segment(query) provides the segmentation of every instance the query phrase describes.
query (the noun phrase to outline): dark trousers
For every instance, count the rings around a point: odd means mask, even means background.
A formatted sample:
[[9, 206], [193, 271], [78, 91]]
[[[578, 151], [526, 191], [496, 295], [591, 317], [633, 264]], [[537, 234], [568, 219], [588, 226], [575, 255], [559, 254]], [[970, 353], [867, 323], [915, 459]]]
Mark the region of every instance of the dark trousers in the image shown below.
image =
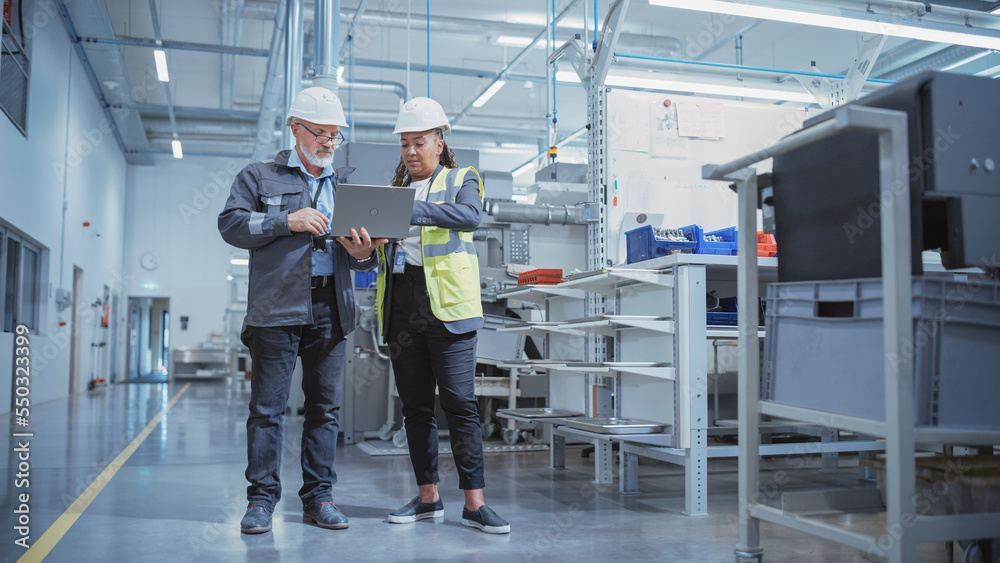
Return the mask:
[[438, 435], [435, 414], [435, 384], [438, 388], [442, 410], [446, 413], [454, 459], [459, 473], [459, 488], [465, 490], [484, 488], [483, 451], [481, 428], [474, 388], [477, 335], [475, 331], [454, 335], [432, 314], [422, 269], [407, 265], [405, 274], [392, 274], [392, 307], [388, 339], [397, 389], [401, 402], [411, 462], [418, 485], [438, 483]]
[[250, 414], [247, 423], [248, 461], [246, 477], [250, 484], [247, 490], [248, 504], [261, 506], [271, 512], [282, 494], [279, 474], [282, 455], [283, 423], [296, 357], [301, 355], [303, 372], [302, 386], [305, 398], [305, 406], [301, 446], [301, 461], [303, 485], [299, 492], [305, 510], [316, 508], [323, 502], [332, 501], [332, 486], [337, 480], [334, 465], [339, 428], [339, 414], [344, 375], [346, 340], [340, 327], [334, 285], [312, 290], [314, 324], [270, 327], [246, 327], [244, 338], [252, 358]]

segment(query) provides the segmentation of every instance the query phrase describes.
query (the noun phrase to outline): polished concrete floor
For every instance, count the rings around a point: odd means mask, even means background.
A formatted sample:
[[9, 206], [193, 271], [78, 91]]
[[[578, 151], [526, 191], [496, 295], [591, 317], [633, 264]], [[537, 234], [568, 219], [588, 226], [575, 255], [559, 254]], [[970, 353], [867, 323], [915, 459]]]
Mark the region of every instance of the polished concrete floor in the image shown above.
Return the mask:
[[[487, 502], [512, 524], [510, 535], [488, 535], [460, 525], [462, 498], [450, 460], [444, 463], [441, 490], [446, 512], [444, 519], [399, 525], [387, 524], [386, 513], [409, 500], [416, 493], [406, 456], [369, 456], [354, 446], [338, 447], [335, 501], [350, 518], [350, 529], [331, 532], [303, 522], [297, 490], [301, 483], [297, 459], [301, 418], [292, 417], [286, 427], [286, 444], [282, 470], [285, 498], [277, 505], [273, 532], [251, 536], [239, 533], [239, 521], [245, 509], [245, 423], [249, 390], [221, 383], [195, 382], [186, 388], [179, 382], [168, 384], [120, 384], [32, 407], [30, 425], [30, 489], [17, 489], [16, 433], [23, 430], [2, 422], [9, 460], [4, 472], [3, 557], [11, 562], [26, 554], [13, 531], [17, 494], [29, 492], [30, 542], [35, 545], [24, 560], [38, 560], [41, 547], [50, 546], [45, 561], [89, 562], [232, 561], [262, 562], [353, 561], [618, 561], [731, 562], [736, 538], [736, 460], [713, 460], [710, 465], [709, 517], [683, 516], [683, 472], [676, 466], [643, 459], [640, 465], [640, 495], [620, 495], [616, 485], [594, 486], [592, 459], [582, 459], [580, 445], [567, 448], [567, 470], [549, 470], [547, 452], [488, 454], [486, 458]], [[838, 562], [871, 560], [862, 552], [762, 522], [762, 541], [767, 562]], [[842, 459], [843, 471], [833, 476], [820, 474], [814, 459], [802, 470], [791, 472], [787, 489], [827, 488], [859, 483], [852, 459]], [[943, 560], [942, 547], [923, 546], [920, 561]], [[176, 402], [158, 424], [149, 424], [179, 392]]]

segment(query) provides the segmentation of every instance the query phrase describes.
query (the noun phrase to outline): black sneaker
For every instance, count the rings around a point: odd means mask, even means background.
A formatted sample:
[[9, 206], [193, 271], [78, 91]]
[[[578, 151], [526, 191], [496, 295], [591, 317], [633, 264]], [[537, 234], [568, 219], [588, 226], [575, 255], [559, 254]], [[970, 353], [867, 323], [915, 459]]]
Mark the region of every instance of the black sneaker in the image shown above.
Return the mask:
[[308, 509], [304, 510], [303, 518], [305, 522], [313, 522], [321, 528], [338, 530], [348, 528], [349, 524], [348, 519], [336, 506], [333, 502], [327, 501], [320, 504], [318, 508], [312, 510]]
[[432, 503], [424, 503], [418, 495], [406, 505], [388, 515], [388, 521], [391, 523], [410, 523], [422, 519], [442, 517], [444, 515], [443, 504], [440, 498]]
[[463, 507], [463, 517], [462, 524], [466, 526], [478, 528], [484, 532], [494, 534], [505, 534], [510, 532], [510, 527], [509, 523], [498, 516], [492, 509], [483, 504], [477, 511], [470, 511]]
[[241, 521], [241, 532], [248, 534], [256, 534], [268, 532], [272, 529], [272, 514], [262, 507], [258, 505], [251, 505], [248, 509]]

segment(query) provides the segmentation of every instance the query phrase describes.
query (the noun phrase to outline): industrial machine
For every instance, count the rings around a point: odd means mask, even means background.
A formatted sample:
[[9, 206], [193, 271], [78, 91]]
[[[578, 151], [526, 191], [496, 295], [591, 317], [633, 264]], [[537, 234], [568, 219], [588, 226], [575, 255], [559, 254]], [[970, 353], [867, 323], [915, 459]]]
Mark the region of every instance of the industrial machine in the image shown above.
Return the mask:
[[[518, 273], [540, 266], [560, 268], [567, 272], [585, 267], [587, 206], [586, 165], [556, 164], [545, 168], [536, 175], [537, 182], [528, 191], [526, 202], [515, 202], [511, 173], [480, 171], [485, 186], [484, 211], [480, 226], [473, 235], [480, 264], [480, 285], [486, 324], [479, 332], [476, 394], [480, 396], [485, 435], [495, 434], [498, 427], [493, 421], [493, 399], [501, 399], [505, 405], [513, 396], [521, 405], [542, 406], [547, 389], [545, 375], [520, 374], [512, 394], [508, 374], [501, 365], [504, 361], [517, 360], [525, 356], [539, 357], [536, 344], [526, 337], [496, 330], [511, 320], [527, 320], [538, 314], [536, 307], [528, 305], [508, 309], [507, 300], [497, 298], [504, 290], [516, 285]], [[357, 330], [348, 336], [348, 354], [341, 422], [345, 444], [358, 443], [367, 439], [391, 440], [399, 447], [405, 446], [405, 435], [392, 381], [388, 350], [378, 339], [374, 279], [373, 274], [356, 274], [355, 295], [358, 307]], [[392, 145], [349, 143], [336, 152], [334, 167], [355, 167], [349, 178], [353, 183], [389, 184], [399, 157], [399, 147]], [[478, 152], [458, 149], [454, 152], [460, 165], [478, 165]], [[515, 443], [522, 435], [511, 427], [500, 434], [509, 445]], [[443, 415], [437, 418], [443, 429], [446, 422]]]

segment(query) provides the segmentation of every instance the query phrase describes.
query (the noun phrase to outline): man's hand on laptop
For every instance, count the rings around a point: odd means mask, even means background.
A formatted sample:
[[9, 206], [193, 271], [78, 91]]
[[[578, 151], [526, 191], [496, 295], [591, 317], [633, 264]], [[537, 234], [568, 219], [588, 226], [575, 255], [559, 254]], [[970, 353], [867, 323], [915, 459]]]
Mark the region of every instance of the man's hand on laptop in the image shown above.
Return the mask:
[[291, 232], [308, 232], [318, 236], [323, 235], [327, 233], [330, 220], [324, 215], [314, 208], [310, 207], [306, 207], [292, 213], [289, 213], [287, 217], [287, 224]]
[[351, 256], [358, 260], [364, 260], [369, 258], [376, 247], [388, 242], [387, 238], [371, 239], [366, 229], [362, 226], [359, 231], [353, 228], [351, 230], [351, 237], [337, 237], [338, 242], [346, 249]]

